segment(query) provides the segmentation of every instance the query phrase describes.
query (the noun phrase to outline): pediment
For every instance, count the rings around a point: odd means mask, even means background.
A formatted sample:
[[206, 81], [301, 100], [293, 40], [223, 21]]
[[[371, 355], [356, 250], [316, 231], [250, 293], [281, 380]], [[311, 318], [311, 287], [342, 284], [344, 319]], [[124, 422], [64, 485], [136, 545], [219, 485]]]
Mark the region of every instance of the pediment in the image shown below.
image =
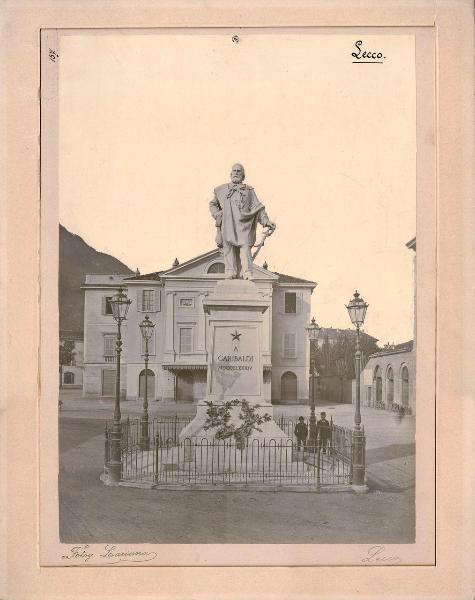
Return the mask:
[[[219, 279], [223, 278], [224, 274], [213, 272], [209, 272], [210, 267], [216, 263], [220, 263], [224, 264], [223, 256], [220, 249], [216, 248], [206, 253], [200, 255], [166, 271], [161, 274], [161, 278], [171, 279], [194, 278]], [[255, 279], [262, 280], [277, 280], [278, 276], [262, 267], [255, 264], [254, 267]]]

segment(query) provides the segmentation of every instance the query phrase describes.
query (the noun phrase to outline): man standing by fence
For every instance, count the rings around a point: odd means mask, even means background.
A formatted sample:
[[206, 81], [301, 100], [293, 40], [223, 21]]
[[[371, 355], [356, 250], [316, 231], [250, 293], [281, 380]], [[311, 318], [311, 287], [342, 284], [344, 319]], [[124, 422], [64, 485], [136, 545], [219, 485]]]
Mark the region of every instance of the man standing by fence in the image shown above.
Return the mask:
[[317, 423], [317, 431], [318, 445], [323, 448], [323, 453], [326, 453], [326, 446], [330, 443], [331, 439], [331, 433], [330, 424], [326, 418], [326, 412], [320, 412], [321, 419]]
[[303, 416], [300, 416], [297, 424], [296, 424], [294, 432], [296, 436], [297, 440], [297, 450], [300, 450], [300, 446], [302, 445], [304, 450], [306, 446], [306, 442], [308, 435], [308, 428], [306, 424]]

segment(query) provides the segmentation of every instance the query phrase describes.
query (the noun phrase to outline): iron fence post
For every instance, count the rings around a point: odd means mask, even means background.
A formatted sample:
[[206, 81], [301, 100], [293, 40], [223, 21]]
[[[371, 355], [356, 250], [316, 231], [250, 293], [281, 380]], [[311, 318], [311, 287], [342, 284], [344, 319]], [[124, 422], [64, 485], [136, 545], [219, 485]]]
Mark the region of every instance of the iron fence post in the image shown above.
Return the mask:
[[320, 458], [321, 454], [320, 450], [320, 446], [317, 442], [316, 454], [313, 456], [316, 456], [317, 461], [317, 490], [320, 488], [321, 484], [321, 471]]
[[158, 462], [159, 458], [159, 436], [158, 432], [155, 436], [155, 453], [154, 476], [154, 480], [156, 484], [158, 484], [158, 480], [159, 466]]

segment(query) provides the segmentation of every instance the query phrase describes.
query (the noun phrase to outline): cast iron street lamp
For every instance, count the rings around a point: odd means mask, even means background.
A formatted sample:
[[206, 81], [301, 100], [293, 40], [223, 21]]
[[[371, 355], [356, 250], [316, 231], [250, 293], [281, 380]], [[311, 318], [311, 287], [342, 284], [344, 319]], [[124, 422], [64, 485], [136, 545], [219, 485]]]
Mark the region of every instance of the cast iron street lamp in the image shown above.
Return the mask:
[[120, 362], [122, 342], [121, 337], [121, 324], [126, 318], [131, 301], [126, 295], [123, 288], [119, 287], [118, 292], [110, 300], [113, 316], [117, 323], [118, 328], [116, 346], [116, 393], [114, 415], [113, 425], [110, 440], [111, 438], [109, 469], [109, 483], [119, 483], [121, 476], [121, 421], [120, 398]]
[[354, 296], [346, 306], [351, 320], [356, 329], [356, 351], [355, 355], [356, 369], [356, 387], [355, 410], [355, 415], [354, 419], [355, 425], [353, 436], [354, 442], [353, 483], [356, 486], [365, 486], [364, 434], [361, 428], [360, 399], [360, 380], [361, 362], [360, 339], [360, 327], [363, 325], [367, 309], [369, 305], [362, 299], [356, 290]]
[[151, 339], [155, 325], [151, 321], [147, 314], [143, 320], [139, 325], [143, 339], [145, 343], [145, 350], [144, 354], [145, 358], [145, 371], [144, 394], [143, 410], [144, 412], [141, 424], [141, 448], [148, 451], [150, 443], [148, 425], [148, 379], [149, 345], [149, 340]]
[[[315, 410], [315, 376], [320, 377], [316, 370], [315, 360], [311, 358], [310, 363], [311, 389], [310, 390], [310, 408], [309, 431], [309, 438], [308, 447], [315, 449], [317, 442], [317, 434]], [[312, 341], [317, 343], [320, 331], [320, 328], [313, 317], [310, 324], [307, 328], [308, 336], [310, 343], [310, 357], [312, 352]]]

